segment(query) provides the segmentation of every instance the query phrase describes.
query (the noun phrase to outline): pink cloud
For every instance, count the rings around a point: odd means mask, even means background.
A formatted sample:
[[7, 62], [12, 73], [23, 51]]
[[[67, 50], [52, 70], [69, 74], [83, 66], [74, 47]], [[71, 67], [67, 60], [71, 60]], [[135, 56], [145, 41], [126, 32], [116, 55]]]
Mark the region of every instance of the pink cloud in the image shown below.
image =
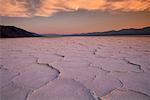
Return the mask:
[[25, 6], [26, 2], [22, 1], [24, 2], [18, 2], [15, 0], [0, 0], [0, 15], [3, 16], [14, 16], [27, 17], [28, 16], [28, 12], [26, 7]]

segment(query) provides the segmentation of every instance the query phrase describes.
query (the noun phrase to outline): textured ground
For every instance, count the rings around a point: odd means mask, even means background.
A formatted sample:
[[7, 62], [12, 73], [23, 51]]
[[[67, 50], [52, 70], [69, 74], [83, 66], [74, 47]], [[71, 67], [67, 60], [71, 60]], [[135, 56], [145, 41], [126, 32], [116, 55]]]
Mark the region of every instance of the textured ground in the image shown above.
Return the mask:
[[146, 37], [141, 37], [73, 37], [51, 38], [29, 38], [7, 39], [0, 39], [0, 44], [0, 100], [150, 100], [150, 37]]

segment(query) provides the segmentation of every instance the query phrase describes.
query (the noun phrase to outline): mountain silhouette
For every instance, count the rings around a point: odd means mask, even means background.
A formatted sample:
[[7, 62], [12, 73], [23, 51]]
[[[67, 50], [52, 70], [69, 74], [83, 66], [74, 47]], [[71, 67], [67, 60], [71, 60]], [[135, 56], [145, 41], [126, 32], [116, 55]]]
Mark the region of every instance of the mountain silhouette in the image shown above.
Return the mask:
[[55, 37], [66, 36], [113, 36], [128, 35], [150, 35], [150, 27], [146, 27], [139, 29], [129, 28], [131, 29], [123, 29], [118, 31], [112, 30], [114, 31], [100, 32], [93, 32], [89, 33], [73, 34], [38, 34], [30, 32], [27, 31], [20, 28], [18, 28], [14, 26], [6, 26], [0, 25], [0, 38], [10, 38], [25, 37], [53, 37], [57, 36]]
[[40, 35], [35, 33], [29, 32], [20, 28], [18, 28], [14, 26], [6, 26], [0, 25], [0, 38], [11, 38], [24, 37], [38, 37], [42, 35]]
[[132, 28], [128, 29], [123, 29], [118, 31], [112, 30], [114, 31], [102, 32], [98, 32], [86, 33], [82, 33], [79, 35], [81, 35], [85, 36], [83, 35], [90, 36], [107, 36], [114, 35], [112, 36], [117, 35], [150, 35], [150, 27], [143, 27], [145, 28], [137, 29]]
[[57, 36], [55, 37], [59, 36], [57, 37], [62, 36], [114, 36], [129, 35], [150, 35], [150, 27], [144, 27], [146, 28], [136, 29], [132, 28], [128, 29], [123, 29], [118, 31], [112, 30], [114, 31], [100, 32], [95, 32], [87, 33], [73, 34], [43, 34], [43, 36], [48, 37]]

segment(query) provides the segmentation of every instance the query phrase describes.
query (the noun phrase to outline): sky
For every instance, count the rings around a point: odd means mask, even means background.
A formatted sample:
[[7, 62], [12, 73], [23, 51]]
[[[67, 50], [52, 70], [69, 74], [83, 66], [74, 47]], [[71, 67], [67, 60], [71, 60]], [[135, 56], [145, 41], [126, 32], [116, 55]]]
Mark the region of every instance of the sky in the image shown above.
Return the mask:
[[112, 30], [116, 30], [128, 28], [140, 28], [150, 26], [150, 0], [0, 0], [0, 24], [5, 25], [10, 25], [22, 28], [28, 31], [44, 34], [60, 34], [79, 33], [96, 32], [100, 32]]

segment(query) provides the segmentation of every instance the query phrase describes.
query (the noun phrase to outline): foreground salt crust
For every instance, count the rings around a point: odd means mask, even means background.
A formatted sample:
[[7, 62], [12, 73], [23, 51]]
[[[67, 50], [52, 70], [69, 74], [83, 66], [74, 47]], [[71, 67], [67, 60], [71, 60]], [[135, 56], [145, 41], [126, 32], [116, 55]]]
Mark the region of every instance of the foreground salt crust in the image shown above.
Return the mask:
[[146, 37], [141, 37], [74, 37], [52, 38], [29, 38], [7, 39], [1, 39], [0, 42], [0, 100], [101, 100], [99, 99], [106, 100], [150, 100], [150, 79], [149, 81], [150, 73], [150, 37]]

